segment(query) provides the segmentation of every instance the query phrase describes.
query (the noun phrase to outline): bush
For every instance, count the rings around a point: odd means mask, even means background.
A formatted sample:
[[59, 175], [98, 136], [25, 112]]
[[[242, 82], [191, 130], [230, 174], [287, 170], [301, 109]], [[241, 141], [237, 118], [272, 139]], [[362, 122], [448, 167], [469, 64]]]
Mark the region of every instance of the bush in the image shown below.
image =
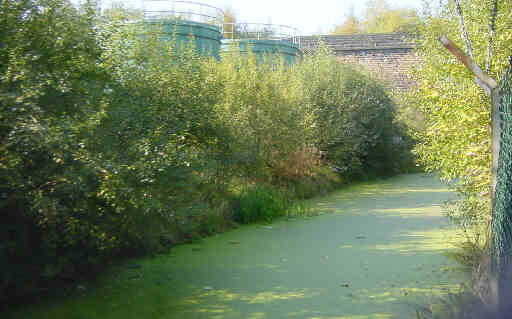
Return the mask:
[[90, 29], [93, 17], [91, 10], [81, 14], [62, 0], [46, 1], [3, 1], [0, 6], [0, 35], [3, 40], [0, 49], [0, 162], [0, 204], [3, 243], [0, 247], [1, 268], [7, 270], [0, 273], [0, 301], [47, 290], [48, 284], [58, 277], [65, 281], [78, 278], [88, 269], [87, 265], [97, 263], [103, 256], [102, 251], [111, 247], [111, 237], [105, 236], [104, 227], [94, 226], [98, 220], [106, 219], [102, 215], [109, 211], [104, 202], [95, 196], [99, 182], [93, 170], [74, 156], [81, 149], [83, 133], [92, 127], [88, 120], [97, 114], [109, 76], [97, 65], [101, 51], [97, 44], [94, 31]]
[[[302, 93], [293, 72], [281, 61], [267, 57], [262, 62], [258, 62], [256, 56], [250, 54], [246, 56], [234, 54], [230, 54], [228, 59], [224, 59], [214, 66], [215, 77], [222, 87], [223, 95], [216, 107], [218, 113], [234, 138], [228, 141], [230, 150], [232, 169], [236, 171], [238, 176], [246, 178], [249, 182], [260, 181], [276, 184], [280, 177], [295, 174], [302, 176], [307, 173], [308, 168], [303, 166], [309, 162], [305, 157], [313, 158], [317, 155], [313, 152], [308, 152], [312, 147], [312, 130], [310, 121], [311, 115], [305, 108], [302, 102]], [[305, 161], [293, 161], [300, 155]]]
[[105, 261], [115, 256], [156, 251], [161, 245], [161, 237], [176, 225], [184, 225], [194, 207], [209, 207], [216, 199], [209, 197], [212, 188], [223, 190], [224, 180], [218, 159], [224, 150], [218, 143], [223, 133], [213, 109], [219, 92], [210, 80], [210, 75], [192, 52], [178, 52], [160, 42], [158, 36], [141, 38], [131, 30], [119, 27], [122, 15], [105, 22], [96, 18], [94, 9], [86, 7], [80, 12], [66, 2], [58, 0], [9, 1], [2, 2], [0, 9], [1, 37], [5, 40], [0, 48], [0, 196], [0, 205], [3, 243], [0, 247], [1, 267], [7, 271], [0, 273], [0, 301], [44, 292], [57, 283], [73, 282], [104, 266]]
[[[302, 199], [308, 199], [320, 195], [324, 195], [338, 188], [342, 185], [342, 180], [339, 174], [337, 173], [331, 168], [323, 166], [314, 167], [312, 174], [299, 179], [288, 180], [288, 183], [284, 186], [290, 189], [291, 195], [293, 198]], [[346, 179], [344, 183], [345, 185], [348, 181]]]
[[[197, 56], [193, 47], [179, 48], [163, 40], [154, 24], [151, 33], [140, 34], [136, 27], [127, 27], [125, 21], [135, 19], [135, 14], [112, 10], [100, 18], [93, 7], [74, 8], [65, 0], [28, 0], [24, 1], [5, 1], [0, 4], [0, 216], [0, 267], [0, 301], [49, 291], [58, 283], [73, 283], [104, 267], [110, 258], [152, 252], [181, 241], [190, 240], [222, 230], [234, 219], [242, 223], [271, 221], [279, 216], [307, 214], [306, 206], [289, 206], [292, 199], [312, 197], [334, 188], [341, 180], [331, 167], [341, 167], [342, 179], [368, 170], [383, 171], [393, 164], [390, 139], [394, 133], [392, 105], [379, 83], [352, 68], [338, 64], [333, 56], [323, 53], [306, 57], [305, 62], [292, 66], [268, 57], [258, 62], [254, 56], [234, 56], [221, 62]], [[240, 194], [235, 185], [250, 185]], [[227, 204], [232, 197], [235, 209], [231, 212]]]
[[271, 187], [267, 186], [258, 185], [249, 188], [240, 195], [238, 208], [234, 215], [235, 221], [242, 223], [265, 222], [269, 223], [276, 218], [284, 215], [288, 206], [288, 202], [280, 192]]
[[407, 139], [407, 134], [395, 121], [396, 116], [395, 111], [396, 106], [383, 85], [366, 73], [363, 69], [340, 63], [325, 47], [321, 47], [317, 52], [305, 56], [303, 63], [298, 66], [297, 71], [302, 80], [305, 101], [314, 116], [315, 138], [315, 147], [321, 151], [326, 162], [340, 172], [342, 176], [355, 177], [371, 174], [381, 175], [396, 174], [413, 163], [403, 160], [404, 157], [410, 158], [410, 145], [402, 142]]

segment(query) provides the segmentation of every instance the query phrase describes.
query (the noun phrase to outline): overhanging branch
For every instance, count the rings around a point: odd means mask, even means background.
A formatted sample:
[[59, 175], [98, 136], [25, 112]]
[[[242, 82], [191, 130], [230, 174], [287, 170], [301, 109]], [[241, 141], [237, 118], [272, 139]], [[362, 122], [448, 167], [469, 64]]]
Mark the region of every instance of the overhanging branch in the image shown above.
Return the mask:
[[467, 56], [462, 50], [445, 35], [441, 35], [440, 41], [446, 49], [448, 49], [459, 61], [465, 65], [467, 69], [471, 71], [476, 77], [479, 81], [492, 90], [498, 88], [498, 83], [485, 72], [476, 64], [472, 58]]

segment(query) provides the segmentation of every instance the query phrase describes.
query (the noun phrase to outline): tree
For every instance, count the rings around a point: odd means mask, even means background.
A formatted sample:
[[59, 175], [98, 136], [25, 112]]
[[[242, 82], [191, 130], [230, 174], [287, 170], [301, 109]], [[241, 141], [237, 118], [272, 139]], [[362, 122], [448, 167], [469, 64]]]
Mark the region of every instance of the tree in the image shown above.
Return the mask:
[[415, 10], [406, 8], [393, 7], [385, 0], [367, 0], [363, 18], [358, 18], [354, 13], [353, 7], [350, 8], [349, 12], [346, 16], [344, 23], [335, 27], [331, 34], [338, 34], [373, 33], [409, 32], [416, 32], [421, 21]]
[[[373, 33], [381, 29], [385, 22], [384, 19], [384, 14], [392, 9], [388, 2], [385, 0], [367, 0], [365, 5], [366, 7], [364, 13], [363, 21], [364, 27], [369, 33]], [[388, 30], [380, 32], [389, 32]]]
[[[510, 73], [506, 74], [503, 81], [505, 86], [500, 88], [496, 80], [491, 77], [479, 67], [475, 61], [471, 41], [467, 32], [461, 5], [459, 0], [453, 0], [460, 23], [462, 37], [466, 46], [466, 55], [461, 51], [455, 44], [444, 35], [440, 38], [441, 43], [461, 62], [465, 65], [467, 69], [475, 75], [475, 82], [482, 88], [491, 99], [492, 153], [492, 179], [491, 188], [492, 210], [492, 228], [493, 276], [492, 281], [497, 280], [497, 284], [490, 284], [496, 288], [498, 306], [501, 314], [510, 313], [512, 309], [510, 305], [510, 290], [507, 286], [511, 279], [510, 272], [512, 265], [512, 208], [510, 204], [509, 192], [512, 192], [508, 171], [511, 166], [509, 152], [512, 147], [509, 132], [505, 131], [502, 139], [501, 111], [509, 111], [512, 92], [510, 88]], [[488, 72], [491, 65], [492, 53], [492, 46], [495, 30], [495, 24], [498, 6], [498, 0], [493, 0], [490, 12], [489, 27], [489, 38], [487, 48], [486, 67]], [[510, 124], [505, 122], [503, 127], [507, 129]]]
[[415, 10], [406, 8], [393, 7], [385, 0], [368, 0], [366, 4], [366, 8], [362, 22], [362, 29], [369, 33], [379, 33], [402, 32], [415, 32], [420, 21], [420, 20]]
[[236, 38], [236, 26], [237, 20], [236, 13], [232, 7], [226, 7], [224, 10], [224, 21], [223, 32], [224, 38], [228, 39], [232, 39]]
[[94, 208], [102, 205], [94, 200], [96, 188], [94, 171], [74, 156], [83, 148], [82, 140], [87, 131], [95, 126], [91, 119], [97, 115], [109, 78], [99, 65], [101, 51], [96, 41], [96, 32], [91, 28], [95, 12], [94, 8], [86, 7], [83, 13], [76, 10], [68, 2], [60, 0], [28, 0], [24, 1], [3, 1], [0, 6], [0, 128], [0, 207], [2, 243], [0, 247], [0, 254], [7, 263], [1, 265], [3, 270], [0, 281], [0, 299], [33, 293], [60, 274], [71, 277], [86, 264], [92, 262], [91, 250], [104, 248], [109, 245], [102, 229], [90, 227], [98, 216]]
[[[465, 196], [465, 200], [483, 199], [487, 193], [489, 199], [494, 198], [494, 206], [492, 215], [493, 225], [493, 254], [495, 274], [499, 280], [499, 284], [490, 283], [490, 288], [496, 287], [494, 295], [487, 299], [491, 303], [498, 303], [504, 312], [508, 297], [505, 282], [508, 278], [504, 271], [510, 266], [507, 249], [512, 242], [510, 238], [510, 217], [496, 211], [499, 194], [494, 192], [497, 179], [500, 129], [500, 88], [497, 79], [501, 77], [509, 64], [506, 50], [500, 49], [510, 47], [511, 41], [507, 27], [510, 22], [510, 11], [512, 7], [509, 1], [492, 1], [478, 2], [453, 0], [440, 8], [439, 12], [428, 15], [422, 31], [424, 38], [422, 54], [426, 61], [417, 76], [420, 83], [421, 106], [426, 117], [426, 131], [418, 148], [421, 159], [431, 168], [440, 169], [442, 176], [448, 179], [458, 178], [459, 188]], [[465, 54], [449, 37], [461, 39], [466, 49]], [[453, 55], [446, 55], [446, 51], [440, 50], [438, 39]], [[491, 204], [485, 214], [491, 217]], [[485, 71], [477, 65], [486, 64]], [[456, 62], [458, 59], [466, 68]]]
[[405, 160], [407, 151], [399, 150], [399, 145], [393, 143], [393, 137], [401, 136], [399, 129], [395, 124], [395, 105], [383, 86], [374, 78], [360, 68], [345, 64], [339, 63], [326, 47], [322, 46], [313, 54], [305, 56], [299, 68], [304, 85], [303, 90], [315, 120], [315, 147], [322, 152], [327, 163], [337, 169], [343, 176], [352, 177], [358, 177], [365, 174], [383, 175], [396, 173], [406, 166]]
[[212, 83], [212, 76], [192, 48], [176, 48], [161, 40], [163, 36], [152, 27], [151, 32], [141, 32], [141, 24], [126, 24], [128, 15], [113, 9], [99, 20], [95, 9], [88, 6], [77, 9], [65, 0], [26, 0], [22, 1], [2, 1], [0, 7], [0, 164], [0, 302], [42, 292], [60, 281], [73, 282], [103, 266], [106, 259], [123, 254], [153, 251], [159, 247], [161, 235], [175, 236], [178, 222], [184, 224], [191, 213], [211, 203], [207, 196], [211, 189], [222, 190], [222, 167], [219, 158], [229, 152], [218, 142], [224, 139], [223, 130], [214, 112], [214, 106], [221, 91]]
[[354, 8], [355, 7], [351, 6], [348, 13], [345, 17], [345, 21], [341, 24], [335, 27], [331, 34], [335, 35], [352, 34], [360, 33], [360, 23], [359, 18], [355, 15]]

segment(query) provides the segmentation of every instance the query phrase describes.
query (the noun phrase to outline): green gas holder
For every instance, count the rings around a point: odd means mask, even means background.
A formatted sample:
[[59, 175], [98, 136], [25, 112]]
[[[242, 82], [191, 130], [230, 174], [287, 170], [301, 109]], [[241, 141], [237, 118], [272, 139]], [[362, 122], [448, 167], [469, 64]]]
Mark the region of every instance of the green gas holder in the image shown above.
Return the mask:
[[156, 20], [145, 19], [143, 22], [148, 30], [159, 28], [163, 35], [163, 40], [174, 41], [178, 48], [193, 45], [197, 53], [202, 56], [212, 56], [219, 59], [219, 55], [221, 46], [221, 35], [222, 35], [220, 27], [214, 25], [185, 20], [173, 19], [154, 19]]
[[175, 1], [147, 0], [143, 2], [144, 22], [146, 32], [149, 30], [159, 30], [163, 35], [163, 40], [173, 41], [177, 48], [193, 45], [197, 53], [203, 56], [212, 56], [218, 59], [221, 46], [223, 16], [224, 14], [222, 10], [209, 5], [196, 2], [184, 1]]

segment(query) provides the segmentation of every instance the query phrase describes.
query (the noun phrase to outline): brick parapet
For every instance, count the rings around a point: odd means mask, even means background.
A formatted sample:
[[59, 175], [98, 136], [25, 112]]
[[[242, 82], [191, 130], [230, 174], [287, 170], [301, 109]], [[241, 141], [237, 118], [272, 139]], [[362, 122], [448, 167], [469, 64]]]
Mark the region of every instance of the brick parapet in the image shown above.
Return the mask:
[[398, 33], [396, 34], [374, 34], [331, 36], [309, 37], [301, 37], [301, 45], [304, 51], [315, 50], [321, 41], [329, 48], [333, 51], [340, 61], [359, 64], [364, 66], [378, 78], [387, 82], [393, 90], [406, 90], [411, 88], [414, 83], [411, 78], [409, 72], [411, 66], [420, 61], [414, 52], [415, 46], [412, 37]]

